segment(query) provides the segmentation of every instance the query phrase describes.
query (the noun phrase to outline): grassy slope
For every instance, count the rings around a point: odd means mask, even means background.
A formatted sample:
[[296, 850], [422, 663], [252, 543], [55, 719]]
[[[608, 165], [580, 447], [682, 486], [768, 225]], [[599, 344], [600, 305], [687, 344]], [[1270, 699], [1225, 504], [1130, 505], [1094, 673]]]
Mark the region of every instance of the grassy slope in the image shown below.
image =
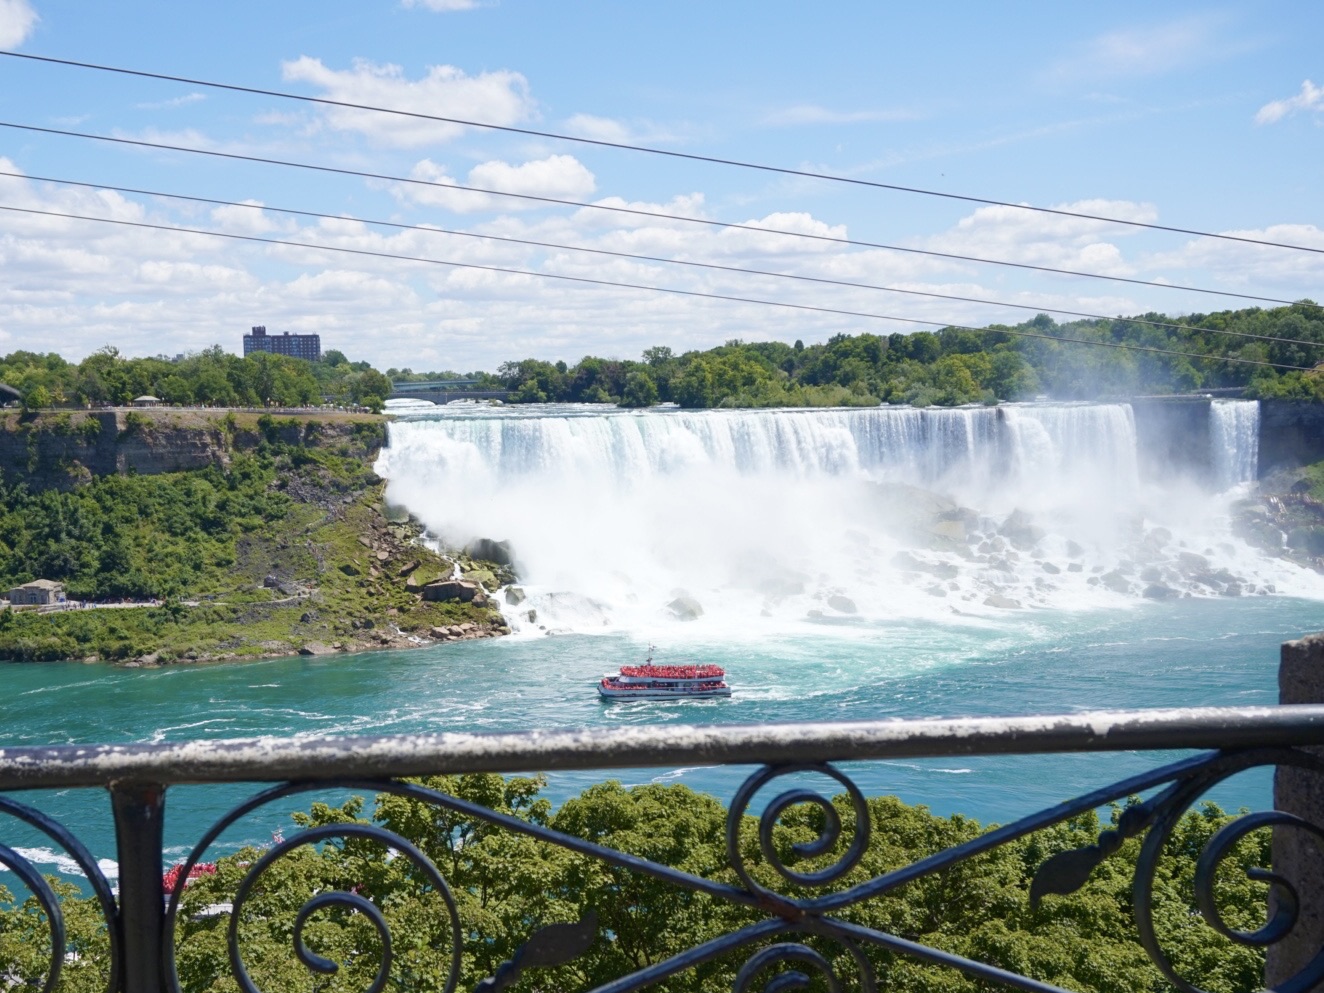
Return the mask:
[[[224, 418], [160, 412], [137, 428], [150, 436], [169, 429], [222, 430], [227, 466], [158, 475], [95, 480], [57, 498], [52, 492], [24, 502], [26, 490], [9, 493], [11, 571], [29, 561], [28, 575], [37, 572], [36, 557], [53, 544], [42, 530], [49, 518], [67, 519], [71, 500], [101, 513], [98, 535], [114, 533], [129, 566], [166, 595], [164, 606], [55, 613], [0, 612], [0, 658], [31, 660], [78, 658], [171, 660], [225, 658], [282, 654], [313, 646], [316, 651], [410, 645], [440, 628], [467, 623], [474, 625], [465, 637], [502, 632], [499, 612], [475, 604], [422, 602], [416, 584], [450, 573], [451, 561], [418, 543], [420, 528], [408, 520], [387, 521], [382, 482], [370, 469], [384, 436], [384, 421], [361, 415], [329, 418], [321, 415], [261, 421], [256, 414]], [[197, 517], [207, 518], [207, 505], [238, 508], [206, 530], [180, 509], [179, 502], [199, 504]], [[104, 587], [107, 578], [90, 566], [66, 578], [72, 589]]]

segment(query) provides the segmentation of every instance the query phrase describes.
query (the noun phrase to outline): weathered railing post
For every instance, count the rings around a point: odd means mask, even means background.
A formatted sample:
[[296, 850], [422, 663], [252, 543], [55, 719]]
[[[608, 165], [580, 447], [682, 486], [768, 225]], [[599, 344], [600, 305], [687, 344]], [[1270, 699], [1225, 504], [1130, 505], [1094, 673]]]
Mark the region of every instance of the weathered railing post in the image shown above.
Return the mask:
[[[1296, 926], [1285, 939], [1267, 948], [1266, 986], [1272, 989], [1301, 970], [1324, 946], [1324, 853], [1313, 836], [1302, 830], [1282, 827], [1273, 829], [1273, 871], [1294, 883], [1300, 899], [1300, 915]], [[1281, 704], [1324, 704], [1324, 633], [1281, 644], [1279, 690]], [[1293, 814], [1315, 824], [1324, 825], [1324, 782], [1318, 774], [1299, 768], [1278, 767], [1274, 781], [1274, 805], [1276, 810]], [[1324, 747], [1310, 745], [1303, 749], [1324, 759]]]
[[116, 833], [119, 873], [119, 919], [122, 933], [124, 993], [161, 993], [164, 989], [162, 965], [162, 943], [164, 916], [162, 873], [165, 787], [156, 783], [114, 782], [110, 788]]

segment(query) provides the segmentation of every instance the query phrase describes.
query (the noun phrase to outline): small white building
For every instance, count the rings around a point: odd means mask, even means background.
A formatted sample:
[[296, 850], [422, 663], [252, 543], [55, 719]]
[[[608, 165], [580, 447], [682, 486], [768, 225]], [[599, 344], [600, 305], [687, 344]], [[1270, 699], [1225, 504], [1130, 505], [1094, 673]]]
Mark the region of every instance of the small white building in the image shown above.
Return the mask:
[[155, 407], [161, 403], [160, 398], [150, 395], [143, 395], [132, 400], [133, 407]]
[[10, 604], [14, 606], [27, 605], [48, 605], [65, 601], [64, 585], [55, 581], [41, 579], [11, 589], [9, 596]]

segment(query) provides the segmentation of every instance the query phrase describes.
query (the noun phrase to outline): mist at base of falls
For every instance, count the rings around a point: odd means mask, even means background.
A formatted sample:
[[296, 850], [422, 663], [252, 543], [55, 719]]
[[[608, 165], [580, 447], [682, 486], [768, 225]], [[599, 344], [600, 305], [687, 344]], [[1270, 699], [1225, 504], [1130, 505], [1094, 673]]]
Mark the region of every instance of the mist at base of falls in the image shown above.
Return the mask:
[[1252, 549], [1233, 534], [1229, 509], [1254, 480], [1259, 405], [1237, 400], [1210, 404], [1209, 447], [1201, 477], [1144, 478], [1132, 408], [1127, 404], [1019, 404], [974, 408], [626, 412], [598, 407], [444, 408], [395, 420], [377, 471], [389, 480], [388, 499], [408, 509], [449, 545], [480, 537], [511, 540], [527, 601], [504, 610], [523, 633], [612, 630], [674, 640], [762, 638], [780, 631], [811, 634], [818, 624], [841, 636], [870, 637], [893, 622], [921, 620], [975, 625], [1038, 609], [1093, 610], [1177, 597], [1287, 594], [1324, 599], [1322, 577]]

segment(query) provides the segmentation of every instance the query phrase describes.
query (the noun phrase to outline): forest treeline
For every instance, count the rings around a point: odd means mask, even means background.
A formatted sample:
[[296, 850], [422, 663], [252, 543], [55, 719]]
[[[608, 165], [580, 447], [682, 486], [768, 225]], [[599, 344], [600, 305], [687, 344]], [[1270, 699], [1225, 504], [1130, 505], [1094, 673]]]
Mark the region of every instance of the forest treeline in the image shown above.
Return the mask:
[[[954, 328], [899, 334], [838, 334], [821, 344], [731, 341], [714, 349], [676, 354], [668, 347], [649, 348], [638, 362], [586, 357], [574, 366], [531, 359], [503, 364], [494, 378], [519, 401], [618, 402], [631, 408], [672, 401], [683, 407], [870, 406], [879, 404], [948, 405], [1028, 399], [1041, 395], [1063, 400], [1238, 387], [1251, 396], [1324, 400], [1324, 373], [1313, 368], [1324, 359], [1324, 309], [1306, 300], [1285, 308], [1244, 310], [1176, 318], [1150, 313], [1137, 318], [1057, 324], [1045, 314], [1013, 327], [996, 325], [980, 331]], [[1118, 344], [1194, 354], [1196, 358], [1114, 347]], [[1063, 337], [1107, 344], [1094, 345], [1058, 340]], [[1274, 367], [1297, 366], [1309, 371]]]
[[334, 402], [378, 407], [391, 391], [390, 379], [365, 361], [350, 362], [343, 353], [331, 349], [317, 363], [264, 352], [242, 357], [227, 353], [218, 345], [177, 360], [162, 357], [126, 358], [113, 346], [104, 347], [76, 364], [56, 354], [19, 351], [0, 358], [0, 381], [22, 392], [25, 405], [35, 409], [129, 404], [135, 397], [151, 395], [169, 404], [221, 407], [303, 406]]
[[[372, 824], [403, 837], [436, 866], [454, 894], [462, 954], [458, 990], [470, 990], [495, 973], [539, 927], [596, 917], [597, 928], [587, 949], [567, 965], [529, 970], [517, 989], [568, 991], [592, 988], [767, 918], [761, 909], [734, 904], [502, 829], [461, 808], [436, 805], [414, 796], [381, 794], [368, 810], [361, 800], [317, 804], [295, 818], [301, 826]], [[1092, 846], [1121, 812], [1116, 807], [1109, 825], [1090, 812], [833, 913], [832, 917], [990, 964], [1057, 986], [1100, 993], [1158, 993], [1172, 989], [1138, 943], [1132, 889], [1142, 839], [1125, 840], [1071, 896], [1047, 896], [1037, 907], [1028, 900], [1029, 883], [1045, 860], [1060, 852]], [[450, 970], [451, 922], [443, 899], [410, 853], [360, 836], [290, 850], [261, 872], [236, 914], [240, 953], [254, 985], [267, 992], [369, 989], [383, 958], [383, 937], [369, 917], [350, 904], [326, 904], [300, 928], [295, 915], [317, 894], [349, 893], [380, 908], [391, 942], [388, 988], [441, 991]], [[481, 807], [732, 886], [741, 885], [728, 857], [723, 804], [683, 786], [597, 784], [555, 808], [542, 794], [543, 779], [471, 775], [429, 778], [420, 784]], [[1210, 993], [1233, 993], [1262, 985], [1263, 951], [1221, 937], [1196, 910], [1194, 880], [1198, 858], [1229, 817], [1210, 805], [1179, 820], [1156, 867], [1152, 901], [1155, 935], [1180, 976]], [[195, 993], [234, 990], [227, 943], [230, 903], [265, 851], [250, 847], [224, 858], [187, 888], [178, 918], [176, 962], [182, 989]], [[985, 828], [960, 814], [945, 818], [888, 796], [865, 801], [873, 830], [860, 862], [828, 890], [844, 889], [980, 836]], [[1251, 930], [1263, 925], [1267, 886], [1245, 870], [1269, 864], [1269, 831], [1252, 831], [1229, 851], [1216, 873], [1216, 905], [1227, 927]], [[0, 887], [0, 973], [13, 985], [39, 982], [48, 965], [49, 931], [35, 903]], [[843, 829], [833, 846], [812, 858], [798, 858], [827, 828], [824, 810], [804, 802], [785, 809], [769, 840], [779, 860], [802, 873], [842, 860], [857, 828], [850, 799], [839, 795], [831, 803]], [[63, 896], [70, 945], [60, 989], [80, 992], [104, 989], [107, 945], [97, 908], [69, 883], [54, 881]], [[996, 986], [871, 945], [864, 945], [880, 988], [899, 993], [982, 993]], [[648, 988], [672, 992], [732, 989], [737, 970], [767, 939], [699, 964]], [[747, 815], [739, 826], [738, 856], [761, 887], [802, 898], [825, 891], [796, 888], [779, 877], [761, 850], [758, 819]], [[807, 942], [832, 963], [846, 988], [860, 988], [858, 970], [844, 946], [807, 932], [780, 939]], [[314, 977], [294, 954], [300, 932], [308, 950], [337, 964], [335, 976]], [[767, 968], [749, 988], [772, 989], [773, 970]], [[826, 989], [817, 976], [810, 990]]]
[[[586, 356], [574, 364], [534, 358], [505, 362], [495, 371], [463, 374], [481, 388], [510, 390], [511, 402], [586, 402], [642, 407], [668, 402], [689, 408], [911, 404], [916, 406], [985, 403], [1045, 397], [1063, 400], [1241, 387], [1249, 397], [1324, 400], [1324, 329], [1324, 307], [1304, 301], [1275, 309], [1254, 308], [1174, 318], [1161, 314], [1060, 324], [1043, 314], [1021, 324], [892, 334], [840, 333], [819, 344], [732, 340], [716, 348], [675, 353], [668, 345], [648, 348], [638, 361]], [[392, 381], [461, 378], [455, 371], [378, 370], [331, 350], [317, 363], [262, 353], [241, 358], [214, 347], [178, 360], [124, 357], [109, 346], [74, 364], [56, 355], [22, 351], [0, 358], [0, 380], [20, 390], [31, 407], [124, 403], [147, 393], [172, 404], [299, 406], [327, 401], [377, 407], [390, 395]]]

